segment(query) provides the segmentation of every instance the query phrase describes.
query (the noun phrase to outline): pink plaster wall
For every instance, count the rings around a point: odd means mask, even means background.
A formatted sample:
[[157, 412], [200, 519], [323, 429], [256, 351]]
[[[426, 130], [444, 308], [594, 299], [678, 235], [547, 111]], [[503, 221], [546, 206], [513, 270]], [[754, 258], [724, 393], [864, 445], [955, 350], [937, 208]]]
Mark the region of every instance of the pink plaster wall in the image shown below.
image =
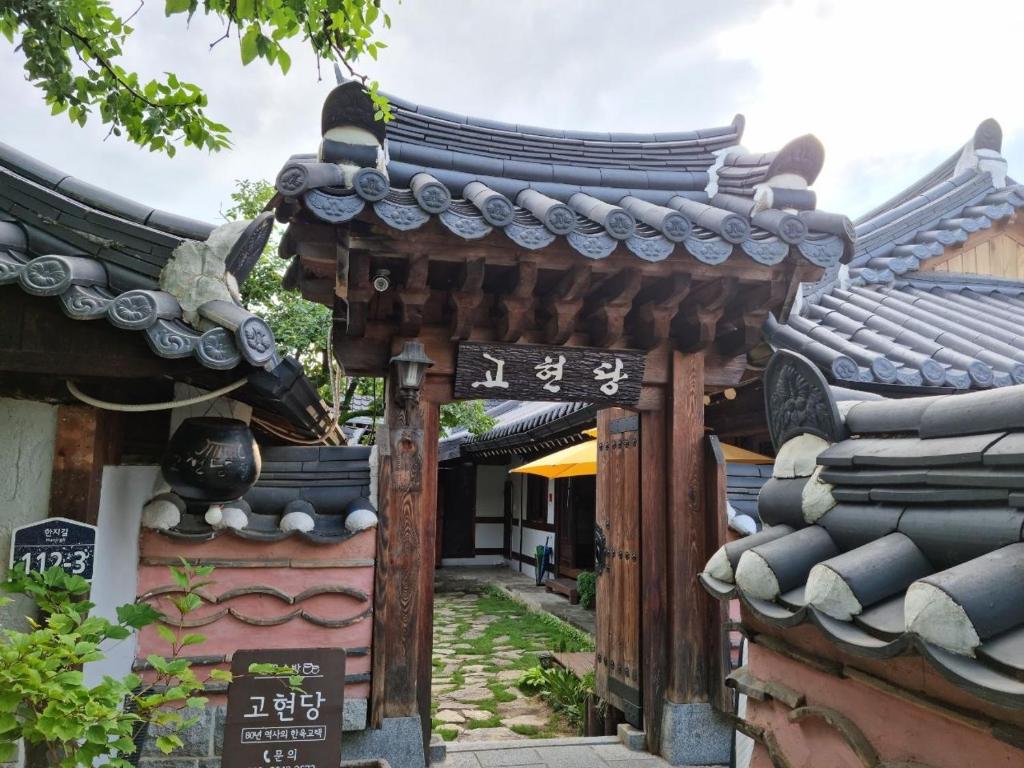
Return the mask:
[[[190, 619], [211, 619], [210, 623], [185, 630], [205, 635], [205, 642], [188, 649], [192, 655], [231, 657], [234, 650], [260, 648], [320, 647], [370, 648], [372, 640], [372, 616], [376, 531], [371, 529], [338, 544], [316, 545], [295, 538], [275, 543], [249, 542], [228, 534], [207, 542], [181, 543], [152, 531], [144, 531], [141, 538], [138, 595], [142, 597], [166, 587], [175, 587], [166, 564], [152, 560], [185, 559], [218, 562], [212, 584], [200, 590], [209, 600]], [[222, 602], [212, 602], [233, 589], [259, 587], [270, 587], [293, 599], [306, 590], [338, 585], [363, 593], [367, 599], [338, 593], [319, 593], [294, 604], [268, 593], [239, 595]], [[140, 633], [138, 657], [167, 654], [167, 645], [152, 626]], [[345, 675], [367, 674], [371, 671], [372, 659], [370, 654], [348, 658]], [[358, 618], [347, 627], [323, 627], [299, 615], [287, 617], [298, 610], [331, 621]], [[367, 681], [347, 684], [346, 698], [368, 698], [370, 689]], [[165, 595], [147, 597], [153, 605], [171, 617], [176, 615]], [[197, 673], [203, 678], [212, 667], [196, 667]], [[273, 620], [273, 626], [259, 625]]]
[[[756, 678], [785, 685], [805, 695], [807, 705], [832, 708], [852, 720], [883, 759], [893, 761], [915, 761], [937, 768], [964, 768], [971, 766], [990, 768], [1020, 768], [1024, 763], [1024, 752], [996, 739], [988, 732], [965, 724], [953, 716], [944, 716], [935, 708], [926, 708], [853, 679], [838, 678], [754, 644], [750, 646], [748, 668]], [[773, 700], [762, 702], [749, 699], [745, 720], [774, 733], [781, 750], [794, 768], [862, 768], [862, 764], [838, 731], [817, 718], [791, 724], [787, 718], [789, 708]], [[771, 764], [763, 747], [756, 751], [752, 768], [767, 768]]]

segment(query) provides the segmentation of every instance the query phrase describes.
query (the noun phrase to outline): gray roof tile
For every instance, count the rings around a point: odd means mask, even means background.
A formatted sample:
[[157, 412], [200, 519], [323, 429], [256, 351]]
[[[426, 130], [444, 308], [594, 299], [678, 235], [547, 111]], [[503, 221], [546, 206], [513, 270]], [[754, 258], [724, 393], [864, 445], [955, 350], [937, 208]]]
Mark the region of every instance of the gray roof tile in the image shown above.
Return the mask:
[[[1018, 596], [1024, 585], [1024, 510], [1016, 508], [1024, 478], [1024, 385], [1003, 390], [894, 401], [878, 400], [855, 403], [845, 414], [845, 434], [817, 457], [829, 492], [839, 502], [822, 516], [805, 511], [803, 484], [819, 480], [770, 481], [760, 495], [759, 508], [767, 527], [751, 539], [726, 545], [723, 553], [735, 575], [729, 582], [719, 566], [700, 579], [711, 594], [721, 599], [739, 596], [756, 619], [784, 628], [808, 621], [845, 652], [878, 659], [917, 652], [970, 695], [1018, 710], [1024, 707], [1024, 687], [1018, 678], [1024, 667], [1024, 610]], [[767, 392], [769, 424], [783, 418], [798, 431], [819, 429], [815, 409], [791, 410], [792, 395], [780, 399]], [[806, 372], [813, 362], [780, 355], [769, 367], [768, 381], [793, 382], [779, 366]], [[812, 392], [800, 392], [810, 402], [833, 399], [830, 386], [811, 383]], [[764, 580], [765, 566], [777, 584], [771, 600], [764, 597], [774, 587]]]

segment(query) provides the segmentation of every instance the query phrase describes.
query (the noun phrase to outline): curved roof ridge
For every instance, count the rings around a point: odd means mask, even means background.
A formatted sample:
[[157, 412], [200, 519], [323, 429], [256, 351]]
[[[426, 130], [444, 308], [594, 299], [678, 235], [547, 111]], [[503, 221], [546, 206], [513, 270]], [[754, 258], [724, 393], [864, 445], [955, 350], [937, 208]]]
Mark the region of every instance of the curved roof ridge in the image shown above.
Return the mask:
[[1002, 128], [994, 118], [987, 118], [978, 125], [971, 139], [945, 160], [924, 176], [889, 199], [863, 214], [854, 220], [854, 225], [859, 228], [885, 213], [910, 201], [938, 185], [953, 178], [962, 165], [961, 160], [980, 149], [1001, 153]]
[[[730, 136], [738, 143], [742, 137], [746, 118], [741, 114], [736, 114], [730, 124], [686, 131], [636, 132], [606, 131], [592, 131], [543, 127], [497, 120], [444, 110], [415, 103], [397, 96], [386, 94], [396, 116], [395, 122], [401, 122], [403, 116], [438, 125], [450, 124], [492, 133], [507, 133], [547, 140], [556, 139], [617, 144], [640, 143], [669, 143]], [[392, 129], [393, 122], [387, 128]]]

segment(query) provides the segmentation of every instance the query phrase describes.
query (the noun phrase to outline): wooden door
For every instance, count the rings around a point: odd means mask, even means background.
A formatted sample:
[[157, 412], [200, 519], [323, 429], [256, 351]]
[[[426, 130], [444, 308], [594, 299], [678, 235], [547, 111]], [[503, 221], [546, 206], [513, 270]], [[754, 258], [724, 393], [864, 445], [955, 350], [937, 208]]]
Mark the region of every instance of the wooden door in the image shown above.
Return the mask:
[[461, 465], [440, 469], [439, 480], [443, 488], [443, 528], [441, 534], [443, 558], [474, 558], [475, 552], [476, 465]]
[[596, 691], [599, 696], [621, 711], [630, 724], [640, 728], [643, 724], [640, 651], [640, 503], [639, 468], [640, 440], [638, 415], [617, 407], [599, 411], [597, 498], [595, 522], [595, 570], [597, 574], [597, 616]]

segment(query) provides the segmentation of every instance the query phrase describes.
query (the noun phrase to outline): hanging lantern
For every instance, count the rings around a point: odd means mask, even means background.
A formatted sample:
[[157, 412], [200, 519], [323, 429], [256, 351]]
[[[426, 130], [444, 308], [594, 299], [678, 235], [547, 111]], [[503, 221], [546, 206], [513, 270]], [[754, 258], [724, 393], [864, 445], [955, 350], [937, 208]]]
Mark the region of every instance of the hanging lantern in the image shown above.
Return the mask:
[[197, 502], [225, 502], [240, 498], [254, 485], [259, 476], [261, 463], [259, 449], [246, 422], [234, 419], [210, 417], [187, 418], [178, 428], [168, 443], [161, 465], [163, 476], [177, 494], [187, 500]]
[[418, 403], [421, 387], [428, 368], [435, 363], [426, 355], [422, 343], [415, 341], [405, 341], [400, 354], [391, 358], [390, 362], [396, 387], [395, 398], [398, 404], [408, 409]]

